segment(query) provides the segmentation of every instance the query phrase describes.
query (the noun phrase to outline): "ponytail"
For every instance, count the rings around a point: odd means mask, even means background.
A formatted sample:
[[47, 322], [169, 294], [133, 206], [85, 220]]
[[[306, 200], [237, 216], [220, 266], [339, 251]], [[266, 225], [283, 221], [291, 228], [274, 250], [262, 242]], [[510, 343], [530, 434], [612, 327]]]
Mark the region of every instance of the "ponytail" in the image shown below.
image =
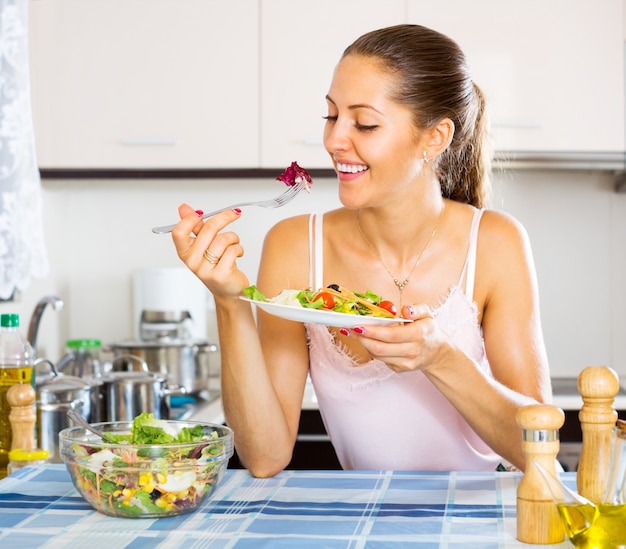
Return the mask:
[[489, 201], [491, 189], [490, 178], [492, 151], [489, 139], [489, 123], [483, 91], [473, 83], [473, 94], [475, 98], [475, 106], [469, 120], [464, 120], [465, 124], [455, 128], [455, 135], [450, 146], [440, 156], [435, 169], [444, 197], [460, 202], [470, 204], [478, 208], [485, 207]]

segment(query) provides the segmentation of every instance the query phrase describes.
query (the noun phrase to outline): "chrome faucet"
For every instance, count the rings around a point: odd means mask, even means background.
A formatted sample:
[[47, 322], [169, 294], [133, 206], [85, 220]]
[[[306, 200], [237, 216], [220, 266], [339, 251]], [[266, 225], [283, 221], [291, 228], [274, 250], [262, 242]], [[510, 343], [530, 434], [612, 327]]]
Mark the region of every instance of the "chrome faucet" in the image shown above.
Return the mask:
[[50, 304], [54, 310], [58, 311], [63, 309], [64, 304], [62, 300], [54, 296], [45, 296], [39, 300], [32, 314], [29, 325], [27, 336], [27, 338], [33, 350], [35, 357], [37, 356], [37, 351], [36, 347], [39, 324], [46, 305]]

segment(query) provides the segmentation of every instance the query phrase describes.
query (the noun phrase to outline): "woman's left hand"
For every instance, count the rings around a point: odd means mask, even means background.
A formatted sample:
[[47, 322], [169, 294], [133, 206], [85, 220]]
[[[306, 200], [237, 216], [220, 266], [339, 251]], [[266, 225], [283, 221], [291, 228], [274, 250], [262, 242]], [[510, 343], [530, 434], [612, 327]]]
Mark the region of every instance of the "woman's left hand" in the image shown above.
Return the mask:
[[441, 359], [449, 345], [446, 337], [441, 331], [430, 307], [423, 305], [405, 305], [401, 312], [403, 318], [413, 321], [400, 326], [355, 326], [352, 331], [359, 339], [359, 341], [372, 357], [383, 361], [389, 368], [398, 373], [416, 370], [421, 370]]

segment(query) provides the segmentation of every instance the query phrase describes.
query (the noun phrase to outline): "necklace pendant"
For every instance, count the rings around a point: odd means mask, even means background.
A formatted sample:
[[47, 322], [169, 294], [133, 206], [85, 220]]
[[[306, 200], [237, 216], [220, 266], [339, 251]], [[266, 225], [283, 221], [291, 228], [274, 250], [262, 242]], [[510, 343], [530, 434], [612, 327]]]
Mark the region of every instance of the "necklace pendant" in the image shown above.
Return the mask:
[[407, 278], [405, 279], [401, 282], [394, 278], [393, 280], [395, 285], [396, 285], [401, 292], [402, 292], [405, 287], [409, 282], [409, 279]]

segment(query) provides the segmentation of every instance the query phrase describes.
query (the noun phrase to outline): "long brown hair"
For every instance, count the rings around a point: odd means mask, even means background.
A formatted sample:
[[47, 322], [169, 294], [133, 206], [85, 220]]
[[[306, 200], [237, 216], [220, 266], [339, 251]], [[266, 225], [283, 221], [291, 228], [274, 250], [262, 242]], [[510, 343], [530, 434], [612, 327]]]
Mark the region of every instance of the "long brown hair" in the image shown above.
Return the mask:
[[483, 208], [488, 198], [490, 190], [489, 176], [491, 157], [488, 135], [488, 123], [484, 94], [472, 80], [464, 53], [454, 41], [437, 31], [418, 25], [408, 25], [404, 24], [375, 30], [360, 37], [344, 51], [343, 57], [352, 54], [373, 57], [381, 62], [381, 66], [397, 78], [398, 85], [392, 91], [392, 99], [408, 106], [412, 111], [417, 128], [430, 128], [445, 118], [450, 118], [456, 127], [451, 145], [435, 160], [435, 169], [444, 197]]

